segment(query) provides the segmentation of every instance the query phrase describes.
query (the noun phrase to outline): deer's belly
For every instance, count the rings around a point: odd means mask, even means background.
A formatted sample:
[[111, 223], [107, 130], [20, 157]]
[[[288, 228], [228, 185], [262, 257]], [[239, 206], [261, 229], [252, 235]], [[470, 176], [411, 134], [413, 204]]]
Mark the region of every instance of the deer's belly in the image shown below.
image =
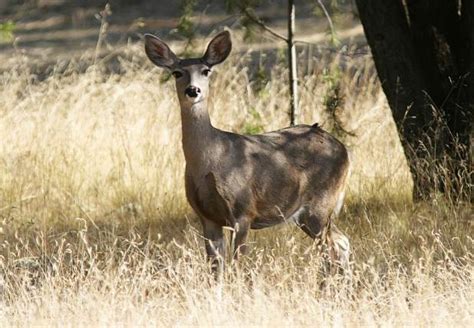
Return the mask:
[[270, 218], [272, 219], [264, 218], [258, 218], [253, 221], [251, 225], [251, 229], [262, 229], [274, 226], [282, 223], [286, 220], [280, 217], [275, 217], [277, 218]]
[[299, 224], [300, 220], [308, 215], [308, 206], [301, 206], [291, 213], [287, 213], [285, 214], [280, 212], [278, 215], [272, 216], [272, 218], [258, 218], [253, 221], [251, 225], [251, 229], [261, 229], [274, 226], [283, 223], [283, 222]]

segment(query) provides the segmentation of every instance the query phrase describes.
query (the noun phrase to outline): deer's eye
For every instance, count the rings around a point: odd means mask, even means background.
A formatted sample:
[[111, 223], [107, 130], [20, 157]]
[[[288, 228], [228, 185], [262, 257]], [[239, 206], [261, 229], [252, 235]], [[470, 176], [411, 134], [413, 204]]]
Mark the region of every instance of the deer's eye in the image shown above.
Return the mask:
[[205, 76], [209, 76], [209, 75], [211, 72], [211, 70], [209, 69], [204, 69], [202, 72], [203, 75]]
[[174, 71], [173, 70], [172, 75], [177, 79], [183, 76], [183, 73], [179, 71]]

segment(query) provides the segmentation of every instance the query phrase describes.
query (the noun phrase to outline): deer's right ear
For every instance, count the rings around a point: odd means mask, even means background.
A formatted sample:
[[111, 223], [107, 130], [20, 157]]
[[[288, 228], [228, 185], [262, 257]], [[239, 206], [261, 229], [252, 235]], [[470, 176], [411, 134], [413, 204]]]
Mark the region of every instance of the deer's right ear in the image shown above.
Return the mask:
[[177, 64], [179, 60], [177, 56], [173, 52], [164, 41], [153, 35], [149, 34], [145, 34], [145, 51], [149, 59], [156, 65], [160, 67], [164, 67], [170, 69]]
[[223, 31], [217, 35], [211, 40], [203, 57], [204, 62], [209, 66], [213, 66], [222, 62], [227, 58], [230, 53], [232, 48], [232, 44], [230, 34], [228, 31]]

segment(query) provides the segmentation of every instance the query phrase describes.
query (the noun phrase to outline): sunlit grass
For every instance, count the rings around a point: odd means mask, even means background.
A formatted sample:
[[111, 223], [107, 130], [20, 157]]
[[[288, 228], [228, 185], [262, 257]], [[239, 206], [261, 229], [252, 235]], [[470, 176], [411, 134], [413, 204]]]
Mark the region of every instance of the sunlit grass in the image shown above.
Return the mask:
[[[327, 67], [341, 67], [337, 77], [345, 99], [339, 115], [345, 129], [355, 134], [339, 136], [350, 148], [353, 165], [346, 205], [338, 223], [352, 241], [354, 274], [351, 281], [341, 282], [335, 277], [328, 280], [324, 289], [320, 259], [315, 245], [296, 227], [288, 225], [251, 233], [251, 252], [240, 264], [230, 264], [223, 281], [216, 284], [206, 264], [199, 224], [185, 200], [179, 111], [172, 80], [161, 84], [164, 74], [146, 61], [140, 47], [130, 46], [118, 58], [120, 74], [105, 74], [100, 65], [80, 73], [75, 65], [48, 76], [41, 82], [29, 72], [26, 58], [18, 57], [18, 65], [0, 77], [0, 320], [9, 325], [160, 325], [343, 325], [469, 325], [473, 317], [472, 204], [452, 204], [443, 198], [415, 205], [410, 200], [411, 183], [392, 119], [368, 57], [356, 58], [349, 62], [343, 58], [324, 58], [314, 62], [314, 74], [301, 76], [301, 122], [311, 124], [317, 121], [325, 127], [331, 127], [330, 116], [324, 111], [323, 98], [330, 88]], [[235, 55], [219, 69], [212, 83], [211, 118], [216, 127], [239, 132], [263, 128], [267, 131], [287, 126], [287, 97], [286, 70], [279, 64], [267, 70], [268, 84], [254, 88], [248, 57]]]

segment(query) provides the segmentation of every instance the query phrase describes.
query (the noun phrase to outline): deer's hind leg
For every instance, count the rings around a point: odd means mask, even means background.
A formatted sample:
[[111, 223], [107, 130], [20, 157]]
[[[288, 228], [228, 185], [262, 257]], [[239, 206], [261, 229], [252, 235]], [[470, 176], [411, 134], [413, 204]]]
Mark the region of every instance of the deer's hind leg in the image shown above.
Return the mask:
[[342, 271], [342, 273], [350, 274], [350, 243], [348, 238], [338, 229], [334, 223], [334, 221], [339, 215], [342, 209], [344, 200], [345, 194], [344, 190], [339, 192], [335, 206], [333, 211], [329, 219], [327, 239], [329, 256], [331, 263], [336, 265], [331, 265], [331, 272], [335, 274], [335, 271]]
[[350, 243], [348, 238], [332, 223], [328, 228], [327, 239], [328, 252], [330, 263], [330, 271], [333, 275], [338, 272], [345, 274], [350, 274]]
[[250, 228], [250, 220], [245, 217], [235, 222], [233, 229], [232, 239], [234, 252], [232, 257], [237, 261], [241, 255], [245, 255], [247, 253], [248, 249], [246, 242]]
[[328, 261], [328, 271], [332, 274], [339, 272], [346, 273], [350, 272], [349, 262], [350, 256], [350, 246], [348, 238], [331, 222], [333, 218], [328, 215], [314, 212], [300, 217], [297, 221], [298, 226], [312, 239], [318, 241], [318, 244], [322, 246]]

